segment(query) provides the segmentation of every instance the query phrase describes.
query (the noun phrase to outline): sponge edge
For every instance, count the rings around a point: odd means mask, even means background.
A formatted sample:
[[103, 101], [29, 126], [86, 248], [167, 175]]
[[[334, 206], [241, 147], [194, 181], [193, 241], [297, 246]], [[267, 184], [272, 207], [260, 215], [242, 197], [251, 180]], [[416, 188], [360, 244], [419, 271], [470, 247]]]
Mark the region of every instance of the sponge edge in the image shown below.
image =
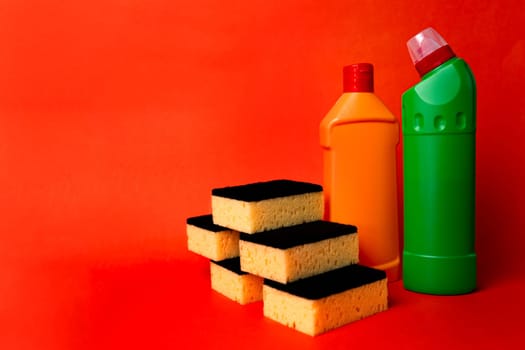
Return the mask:
[[263, 289], [263, 310], [264, 316], [282, 324], [309, 335], [314, 336], [383, 311], [387, 309], [388, 301], [388, 294], [386, 274], [381, 271], [359, 265], [351, 265], [351, 266], [328, 272], [327, 273], [285, 285], [266, 280]]
[[240, 271], [239, 257], [218, 262], [210, 261], [210, 267], [211, 285], [212, 289], [232, 300], [237, 302], [242, 305], [262, 300], [263, 278]]
[[323, 219], [324, 207], [322, 187], [318, 185], [288, 180], [275, 180], [271, 181], [239, 186], [216, 189], [212, 190], [212, 210], [214, 223], [229, 228], [246, 233], [253, 233]]
[[186, 231], [187, 235], [187, 244], [188, 250], [212, 260], [218, 261], [239, 256], [239, 232], [235, 231], [219, 226], [213, 224], [212, 215], [204, 215], [187, 219]]

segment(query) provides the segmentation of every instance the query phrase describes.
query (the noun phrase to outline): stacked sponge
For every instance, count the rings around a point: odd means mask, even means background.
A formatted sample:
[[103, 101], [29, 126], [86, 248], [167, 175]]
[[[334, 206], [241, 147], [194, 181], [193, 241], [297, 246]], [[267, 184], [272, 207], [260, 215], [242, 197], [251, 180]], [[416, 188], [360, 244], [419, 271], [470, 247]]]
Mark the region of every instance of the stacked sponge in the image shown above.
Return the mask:
[[387, 309], [387, 293], [386, 274], [382, 271], [363, 266], [358, 264], [358, 234], [355, 226], [323, 221], [323, 193], [320, 185], [289, 180], [275, 180], [212, 190], [212, 215], [187, 219], [188, 249], [212, 259], [210, 263], [212, 285], [213, 289], [242, 304], [263, 299], [263, 312], [266, 317], [311, 335], [315, 335]]
[[187, 245], [189, 250], [210, 259], [210, 271], [212, 288], [231, 299], [236, 301], [243, 305], [249, 303], [262, 300], [262, 290], [263, 278], [248, 274], [240, 270], [239, 247], [239, 232], [217, 225], [213, 223], [212, 215], [208, 214], [187, 219], [186, 223], [187, 239]]

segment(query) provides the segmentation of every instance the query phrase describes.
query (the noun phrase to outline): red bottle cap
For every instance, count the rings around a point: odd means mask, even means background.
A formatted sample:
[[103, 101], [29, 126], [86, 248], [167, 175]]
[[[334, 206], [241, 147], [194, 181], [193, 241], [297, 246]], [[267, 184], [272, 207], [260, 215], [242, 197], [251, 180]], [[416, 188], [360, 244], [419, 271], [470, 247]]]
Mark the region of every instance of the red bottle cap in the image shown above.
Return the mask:
[[442, 38], [440, 34], [432, 28], [426, 28], [426, 29], [417, 34], [408, 41], [407, 44], [408, 50], [413, 63], [421, 77], [455, 56], [454, 53], [446, 41]]
[[373, 65], [369, 63], [357, 63], [359, 64], [354, 64], [343, 67], [343, 92], [374, 92], [373, 75]]

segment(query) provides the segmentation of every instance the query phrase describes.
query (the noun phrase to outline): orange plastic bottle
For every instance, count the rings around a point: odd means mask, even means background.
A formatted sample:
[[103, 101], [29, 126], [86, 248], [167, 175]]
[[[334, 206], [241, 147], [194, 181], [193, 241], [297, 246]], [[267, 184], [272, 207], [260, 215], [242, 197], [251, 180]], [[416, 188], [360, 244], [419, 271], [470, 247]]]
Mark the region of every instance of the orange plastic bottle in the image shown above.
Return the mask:
[[396, 118], [373, 92], [373, 66], [365, 62], [343, 67], [343, 94], [321, 122], [320, 129], [320, 143], [323, 148], [324, 170], [325, 220], [356, 225], [358, 229], [360, 254], [360, 263], [387, 271], [388, 281], [394, 281], [400, 278], [400, 266], [396, 168], [396, 149], [399, 139], [399, 126]]

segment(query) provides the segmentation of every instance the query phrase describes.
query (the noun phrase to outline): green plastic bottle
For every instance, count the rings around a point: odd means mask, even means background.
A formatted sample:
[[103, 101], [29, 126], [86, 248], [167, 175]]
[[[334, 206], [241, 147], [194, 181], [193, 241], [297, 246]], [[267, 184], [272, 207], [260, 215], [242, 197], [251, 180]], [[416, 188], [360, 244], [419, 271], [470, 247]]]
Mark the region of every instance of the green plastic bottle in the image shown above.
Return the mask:
[[403, 279], [405, 289], [429, 294], [448, 295], [468, 293], [476, 289], [475, 216], [475, 142], [476, 120], [476, 89], [473, 74], [464, 60], [455, 56], [451, 48], [439, 34], [431, 28], [427, 28], [409, 40], [407, 44], [411, 59], [423, 79], [402, 95], [402, 125], [404, 148], [404, 224]]

